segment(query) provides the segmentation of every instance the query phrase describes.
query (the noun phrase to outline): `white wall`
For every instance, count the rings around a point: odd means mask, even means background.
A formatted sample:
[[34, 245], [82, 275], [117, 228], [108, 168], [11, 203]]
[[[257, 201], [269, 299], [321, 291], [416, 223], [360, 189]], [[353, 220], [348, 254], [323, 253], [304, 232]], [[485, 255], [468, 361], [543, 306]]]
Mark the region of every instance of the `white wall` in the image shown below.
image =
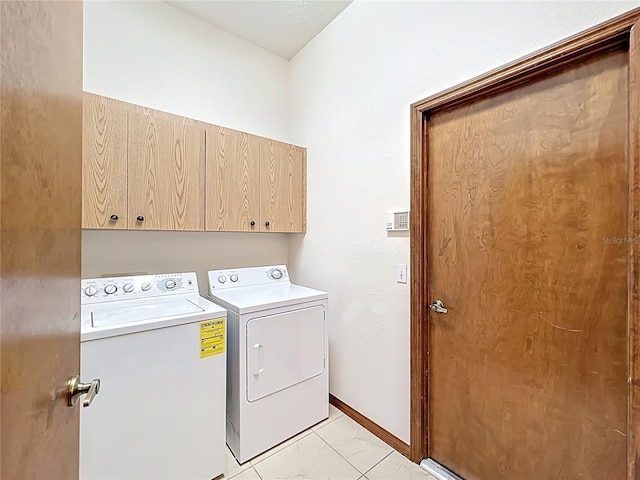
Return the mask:
[[409, 343], [409, 286], [395, 283], [395, 264], [409, 262], [409, 237], [385, 233], [389, 211], [410, 207], [409, 104], [510, 61], [639, 5], [640, 2], [443, 2], [355, 1], [290, 62], [291, 116], [291, 141], [308, 147], [308, 234], [290, 240], [289, 263], [294, 280], [330, 292], [330, 317], [331, 393], [408, 443], [410, 410]]
[[252, 44], [162, 2], [156, 1], [91, 1], [84, 1], [84, 90], [219, 125], [284, 141], [288, 141], [288, 62]]
[[[288, 62], [270, 53], [162, 2], [152, 1], [84, 1], [84, 90], [91, 92], [228, 127], [288, 142]], [[287, 263], [288, 239], [286, 235], [169, 232], [131, 232], [83, 231], [82, 273], [85, 278], [109, 273], [142, 272], [153, 273], [194, 270], [198, 272], [201, 290], [206, 283], [206, 270], [265, 264]]]
[[207, 270], [219, 269], [268, 264], [286, 264], [288, 253], [287, 235], [260, 233], [253, 234], [212, 232], [154, 232], [132, 231], [103, 231], [83, 230], [82, 271], [85, 278], [97, 277], [105, 273], [113, 274], [179, 272], [194, 271], [198, 273], [199, 287], [202, 294], [207, 294]]

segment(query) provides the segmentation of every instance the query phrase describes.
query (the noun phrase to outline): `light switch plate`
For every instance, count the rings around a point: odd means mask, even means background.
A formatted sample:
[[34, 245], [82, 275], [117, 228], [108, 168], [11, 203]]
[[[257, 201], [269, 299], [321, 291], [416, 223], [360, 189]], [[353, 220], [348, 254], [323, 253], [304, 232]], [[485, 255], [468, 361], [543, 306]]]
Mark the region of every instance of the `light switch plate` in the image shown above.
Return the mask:
[[397, 264], [396, 271], [396, 279], [397, 283], [401, 283], [406, 284], [407, 282], [407, 265], [405, 264]]

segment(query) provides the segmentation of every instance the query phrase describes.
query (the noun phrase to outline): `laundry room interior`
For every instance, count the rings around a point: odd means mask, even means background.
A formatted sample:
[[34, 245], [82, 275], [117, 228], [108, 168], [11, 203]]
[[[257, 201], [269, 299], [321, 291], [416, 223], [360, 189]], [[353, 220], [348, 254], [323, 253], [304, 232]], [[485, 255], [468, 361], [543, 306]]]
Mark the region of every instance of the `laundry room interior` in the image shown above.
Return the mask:
[[[329, 3], [334, 17], [305, 44], [273, 51], [270, 43], [260, 44], [250, 33], [260, 33], [278, 46], [278, 32], [251, 9], [260, 1], [87, 1], [83, 5], [83, 88], [86, 100], [119, 107], [130, 112], [159, 112], [186, 119], [184, 124], [199, 130], [208, 150], [210, 135], [239, 132], [302, 151], [299, 175], [286, 177], [301, 193], [297, 227], [269, 228], [269, 219], [255, 205], [240, 227], [214, 221], [223, 217], [218, 196], [226, 185], [213, 186], [220, 171], [209, 171], [210, 154], [200, 150], [199, 187], [189, 184], [183, 192], [152, 191], [151, 197], [176, 208], [169, 196], [180, 198], [199, 188], [195, 208], [200, 210], [196, 222], [154, 226], [135, 220], [133, 196], [145, 196], [144, 183], [132, 180], [136, 168], [144, 180], [149, 165], [125, 165], [130, 177], [115, 188], [124, 199], [119, 213], [109, 210], [114, 204], [86, 205], [82, 215], [103, 215], [104, 223], [90, 225], [83, 216], [81, 278], [88, 279], [195, 272], [200, 296], [208, 297], [211, 283], [222, 275], [228, 285], [240, 269], [251, 267], [285, 268], [290, 282], [327, 293], [328, 379], [332, 406], [329, 421], [353, 421], [343, 428], [350, 440], [333, 431], [335, 445], [316, 425], [295, 441], [278, 445], [271, 459], [304, 440], [309, 443], [288, 466], [267, 464], [267, 457], [237, 462], [227, 451], [225, 478], [249, 479], [296, 478], [322, 479], [483, 478], [425, 471], [418, 468], [412, 426], [412, 267], [411, 230], [388, 228], [396, 213], [412, 212], [412, 104], [517, 60], [640, 7], [640, 1], [353, 1], [283, 2], [282, 14], [302, 15], [305, 9], [322, 11], [316, 4]], [[301, 458], [323, 457], [327, 445], [346, 462], [343, 470], [320, 472], [309, 468]], [[106, 189], [124, 180], [111, 178], [112, 172], [93, 180]], [[109, 149], [132, 136], [110, 136], [105, 143]], [[265, 173], [260, 170], [261, 188], [265, 189]], [[228, 15], [216, 16], [216, 6]]]

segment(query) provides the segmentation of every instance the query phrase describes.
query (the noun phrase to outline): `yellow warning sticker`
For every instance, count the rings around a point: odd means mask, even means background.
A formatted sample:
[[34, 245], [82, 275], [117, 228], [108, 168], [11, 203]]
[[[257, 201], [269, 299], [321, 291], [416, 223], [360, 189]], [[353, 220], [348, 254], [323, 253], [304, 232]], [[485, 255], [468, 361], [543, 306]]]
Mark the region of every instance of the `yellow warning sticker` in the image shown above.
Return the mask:
[[200, 341], [199, 345], [200, 355], [200, 359], [205, 358], [225, 352], [225, 318], [217, 318], [204, 322], [200, 322]]

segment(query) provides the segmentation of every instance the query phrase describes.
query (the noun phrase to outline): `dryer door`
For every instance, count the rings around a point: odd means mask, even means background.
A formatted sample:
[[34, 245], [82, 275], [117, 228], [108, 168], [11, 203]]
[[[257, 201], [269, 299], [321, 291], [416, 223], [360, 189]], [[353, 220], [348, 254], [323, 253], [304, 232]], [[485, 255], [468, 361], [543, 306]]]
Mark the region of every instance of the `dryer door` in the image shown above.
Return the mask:
[[323, 373], [325, 368], [326, 336], [325, 315], [324, 306], [318, 305], [310, 307], [251, 319], [247, 323], [246, 351], [247, 400], [252, 402]]

